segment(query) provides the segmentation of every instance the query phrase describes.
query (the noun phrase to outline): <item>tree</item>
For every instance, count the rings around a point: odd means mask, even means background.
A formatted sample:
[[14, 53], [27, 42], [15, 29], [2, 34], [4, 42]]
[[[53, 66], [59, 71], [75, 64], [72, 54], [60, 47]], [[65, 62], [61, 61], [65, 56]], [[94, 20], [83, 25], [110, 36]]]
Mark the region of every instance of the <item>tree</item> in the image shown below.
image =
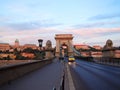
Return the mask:
[[35, 51], [31, 48], [27, 48], [23, 50], [23, 52], [32, 53]]

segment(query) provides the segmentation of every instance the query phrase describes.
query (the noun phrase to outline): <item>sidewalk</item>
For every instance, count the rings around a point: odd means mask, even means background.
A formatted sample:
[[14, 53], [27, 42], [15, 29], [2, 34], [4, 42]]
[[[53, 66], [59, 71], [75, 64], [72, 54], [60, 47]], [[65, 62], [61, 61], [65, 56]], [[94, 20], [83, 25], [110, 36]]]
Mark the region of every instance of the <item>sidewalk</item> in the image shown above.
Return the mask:
[[53, 90], [54, 87], [59, 86], [60, 82], [61, 82], [61, 78], [63, 73], [63, 67], [62, 62], [61, 64], [58, 60], [54, 60], [53, 63], [46, 66], [42, 68], [28, 74], [23, 76], [23, 77], [20, 78], [10, 82], [10, 83], [5, 85], [1, 87], [0, 86], [0, 90]]

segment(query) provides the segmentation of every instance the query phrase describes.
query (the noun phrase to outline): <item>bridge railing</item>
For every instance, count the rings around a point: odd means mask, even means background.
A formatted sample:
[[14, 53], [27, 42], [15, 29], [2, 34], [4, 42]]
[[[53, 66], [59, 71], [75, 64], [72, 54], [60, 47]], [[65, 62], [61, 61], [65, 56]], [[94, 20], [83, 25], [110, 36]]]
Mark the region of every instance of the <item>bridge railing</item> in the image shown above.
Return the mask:
[[95, 62], [100, 63], [112, 65], [119, 65], [120, 67], [120, 58], [116, 58], [104, 57], [100, 57], [98, 58], [94, 58], [94, 60]]
[[76, 59], [80, 59], [81, 60], [90, 62], [94, 62], [93, 57], [85, 57], [79, 56], [75, 56]]

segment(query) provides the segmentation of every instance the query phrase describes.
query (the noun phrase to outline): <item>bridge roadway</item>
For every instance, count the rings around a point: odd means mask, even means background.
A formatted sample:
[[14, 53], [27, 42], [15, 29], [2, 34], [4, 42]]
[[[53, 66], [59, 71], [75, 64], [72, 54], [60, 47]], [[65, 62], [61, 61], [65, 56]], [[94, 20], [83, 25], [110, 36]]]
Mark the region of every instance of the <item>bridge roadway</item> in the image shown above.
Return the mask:
[[[120, 90], [120, 67], [116, 67], [112, 66], [98, 64], [90, 62], [80, 61], [82, 60], [76, 60], [76, 61], [72, 63], [68, 63], [70, 67], [71, 72], [73, 80], [76, 90]], [[4, 85], [0, 87], [0, 90], [53, 90], [54, 86], [58, 86], [60, 84], [61, 78], [63, 71], [63, 64], [57, 60], [53, 62], [53, 63], [46, 66], [33, 72], [23, 76], [24, 77], [20, 77], [20, 78], [10, 82], [10, 83]]]
[[76, 62], [70, 63], [69, 64], [73, 79], [76, 89], [77, 90], [120, 90], [120, 67], [111, 66], [98, 64], [90, 62], [80, 61], [82, 60], [76, 60]]
[[63, 64], [61, 63], [57, 60], [56, 60], [54, 61], [53, 62], [53, 63], [43, 67], [44, 68], [37, 69], [39, 70], [33, 71], [33, 72], [26, 75], [24, 75], [24, 76], [12, 81], [11, 82], [0, 87], [0, 90], [53, 90], [54, 87], [59, 86], [59, 84], [60, 84], [63, 71]]

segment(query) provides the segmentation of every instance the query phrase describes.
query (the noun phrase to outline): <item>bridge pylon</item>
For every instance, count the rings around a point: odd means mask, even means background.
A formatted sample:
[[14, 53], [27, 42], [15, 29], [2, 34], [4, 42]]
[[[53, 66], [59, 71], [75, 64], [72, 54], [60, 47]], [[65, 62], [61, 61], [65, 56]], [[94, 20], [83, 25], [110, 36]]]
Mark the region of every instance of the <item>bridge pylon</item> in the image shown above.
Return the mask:
[[60, 57], [60, 48], [62, 48], [62, 56], [68, 56], [73, 55], [73, 51], [70, 46], [71, 45], [72, 46], [73, 45], [72, 41], [73, 37], [72, 34], [56, 34], [55, 36], [56, 44], [56, 48], [55, 55], [56, 57]]

